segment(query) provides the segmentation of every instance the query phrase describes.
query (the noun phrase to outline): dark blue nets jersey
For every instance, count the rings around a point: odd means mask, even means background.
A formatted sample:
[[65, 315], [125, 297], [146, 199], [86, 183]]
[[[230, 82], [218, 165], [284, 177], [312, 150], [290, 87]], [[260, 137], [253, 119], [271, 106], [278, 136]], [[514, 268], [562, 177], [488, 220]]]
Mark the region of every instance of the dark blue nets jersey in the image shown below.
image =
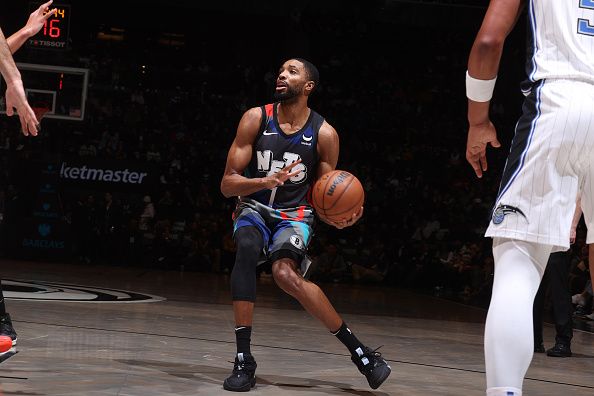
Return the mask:
[[260, 178], [276, 173], [285, 167], [300, 159], [302, 162], [294, 167], [292, 171], [302, 170], [300, 173], [286, 181], [283, 185], [271, 190], [267, 189], [252, 194], [247, 197], [274, 208], [292, 208], [308, 204], [308, 195], [311, 185], [316, 179], [318, 158], [317, 151], [317, 144], [319, 131], [324, 121], [322, 117], [311, 109], [309, 118], [301, 130], [289, 135], [284, 133], [279, 126], [277, 115], [278, 103], [262, 106], [262, 123], [257, 137], [253, 146], [253, 154], [249, 165], [245, 171], [244, 176], [251, 178]]

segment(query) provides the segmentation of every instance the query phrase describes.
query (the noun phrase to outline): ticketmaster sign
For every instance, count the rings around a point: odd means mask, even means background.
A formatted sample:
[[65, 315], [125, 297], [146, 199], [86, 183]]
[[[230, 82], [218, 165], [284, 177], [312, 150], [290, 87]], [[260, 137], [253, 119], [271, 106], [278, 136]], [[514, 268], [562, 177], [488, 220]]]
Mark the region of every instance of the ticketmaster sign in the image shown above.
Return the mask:
[[154, 187], [158, 180], [158, 169], [153, 163], [137, 163], [129, 161], [109, 161], [92, 159], [88, 161], [66, 161], [61, 163], [58, 168], [59, 180], [64, 187], [81, 188], [86, 188], [109, 191], [126, 190], [147, 193]]
[[112, 169], [87, 167], [86, 165], [78, 166], [70, 166], [65, 162], [61, 164], [60, 174], [60, 178], [65, 179], [100, 182], [134, 184], [142, 184], [148, 173], [140, 171], [134, 171], [127, 168], [123, 169]]

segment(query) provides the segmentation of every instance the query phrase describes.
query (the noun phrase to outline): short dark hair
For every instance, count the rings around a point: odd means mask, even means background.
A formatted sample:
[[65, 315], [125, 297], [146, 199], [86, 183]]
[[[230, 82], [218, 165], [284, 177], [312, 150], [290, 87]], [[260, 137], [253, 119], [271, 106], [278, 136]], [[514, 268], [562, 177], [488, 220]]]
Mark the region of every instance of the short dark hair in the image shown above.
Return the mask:
[[314, 82], [314, 90], [318, 87], [320, 79], [319, 74], [319, 72], [317, 68], [314, 64], [307, 60], [302, 58], [291, 58], [298, 61], [302, 63], [307, 74], [309, 79], [310, 80]]

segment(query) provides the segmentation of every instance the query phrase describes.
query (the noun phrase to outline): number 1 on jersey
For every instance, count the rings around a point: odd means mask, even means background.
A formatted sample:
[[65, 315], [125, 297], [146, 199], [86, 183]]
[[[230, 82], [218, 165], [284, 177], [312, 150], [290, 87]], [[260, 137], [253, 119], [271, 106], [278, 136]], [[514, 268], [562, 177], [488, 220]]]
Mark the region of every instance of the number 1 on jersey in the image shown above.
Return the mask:
[[[592, 25], [588, 19], [578, 18], [578, 33], [583, 35], [594, 36], [594, 25]], [[579, 7], [586, 9], [594, 10], [594, 0], [579, 0]]]

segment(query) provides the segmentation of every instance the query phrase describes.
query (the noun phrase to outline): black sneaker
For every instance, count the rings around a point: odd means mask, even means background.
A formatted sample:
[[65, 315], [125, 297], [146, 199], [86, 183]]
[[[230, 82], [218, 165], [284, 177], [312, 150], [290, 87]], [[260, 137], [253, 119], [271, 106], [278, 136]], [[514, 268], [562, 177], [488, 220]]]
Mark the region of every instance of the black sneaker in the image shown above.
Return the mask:
[[240, 353], [235, 357], [234, 367], [231, 375], [224, 382], [223, 387], [225, 390], [239, 392], [246, 392], [255, 386], [256, 382], [255, 372], [257, 365], [252, 355]]
[[6, 314], [0, 315], [0, 335], [7, 336], [11, 338], [12, 340], [12, 345], [15, 346], [17, 342], [17, 334], [13, 328], [10, 316], [8, 313], [4, 313]]
[[573, 315], [578, 318], [583, 319], [587, 316], [590, 312], [586, 307], [581, 305], [577, 305], [574, 311]]
[[387, 378], [391, 372], [391, 368], [381, 356], [381, 353], [377, 352], [378, 348], [374, 350], [364, 346], [363, 349], [359, 348], [356, 350], [358, 355], [351, 356], [351, 360], [355, 363], [359, 370], [366, 378], [371, 388], [376, 390]]
[[571, 357], [572, 353], [569, 345], [568, 345], [557, 343], [554, 347], [547, 350], [547, 355], [551, 357]]
[[534, 348], [534, 352], [537, 353], [545, 353], [545, 348], [543, 343], [542, 342], [540, 343], [535, 343]]

